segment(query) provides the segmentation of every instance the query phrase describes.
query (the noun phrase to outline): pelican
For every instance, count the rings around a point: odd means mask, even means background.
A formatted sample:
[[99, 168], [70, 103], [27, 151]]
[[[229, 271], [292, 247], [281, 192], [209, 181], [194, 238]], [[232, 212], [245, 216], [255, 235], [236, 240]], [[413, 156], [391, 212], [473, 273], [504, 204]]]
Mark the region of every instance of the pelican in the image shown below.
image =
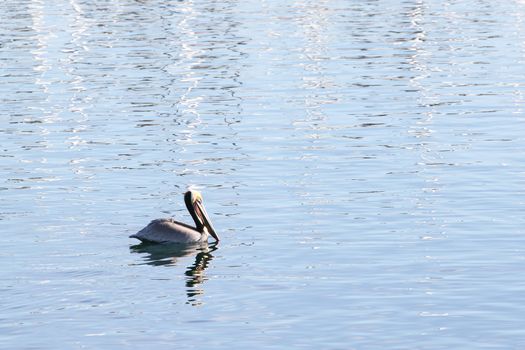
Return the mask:
[[209, 234], [218, 242], [219, 238], [214, 229], [202, 202], [203, 201], [201, 193], [194, 190], [190, 190], [185, 193], [184, 200], [187, 208], [195, 223], [195, 227], [176, 221], [171, 218], [158, 219], [151, 221], [148, 225], [138, 232], [130, 236], [130, 238], [136, 238], [143, 242], [166, 243], [184, 243], [207, 242]]

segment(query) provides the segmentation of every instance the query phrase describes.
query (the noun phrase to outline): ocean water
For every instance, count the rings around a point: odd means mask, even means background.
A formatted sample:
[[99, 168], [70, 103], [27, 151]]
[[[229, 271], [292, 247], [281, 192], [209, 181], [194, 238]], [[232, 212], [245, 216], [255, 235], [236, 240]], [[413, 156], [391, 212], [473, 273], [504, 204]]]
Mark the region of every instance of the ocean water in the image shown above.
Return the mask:
[[[0, 3], [0, 349], [136, 349], [152, 346], [183, 349], [282, 348], [329, 349], [525, 349], [525, 196], [525, 2], [472, 0], [264, 1], [7, 0]], [[128, 237], [157, 217], [173, 217], [191, 224], [181, 196], [189, 187], [199, 189], [222, 242], [199, 246], [140, 245]]]

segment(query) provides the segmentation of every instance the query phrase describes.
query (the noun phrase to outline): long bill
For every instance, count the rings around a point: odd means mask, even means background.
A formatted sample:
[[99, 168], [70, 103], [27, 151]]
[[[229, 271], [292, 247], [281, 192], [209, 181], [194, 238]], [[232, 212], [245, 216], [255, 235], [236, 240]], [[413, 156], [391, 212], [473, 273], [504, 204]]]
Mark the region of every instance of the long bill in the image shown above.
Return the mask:
[[203, 224], [211, 235], [216, 241], [219, 241], [219, 238], [217, 234], [214, 229], [210, 219], [201, 201], [197, 200], [194, 204], [194, 209], [197, 214], [201, 219]]

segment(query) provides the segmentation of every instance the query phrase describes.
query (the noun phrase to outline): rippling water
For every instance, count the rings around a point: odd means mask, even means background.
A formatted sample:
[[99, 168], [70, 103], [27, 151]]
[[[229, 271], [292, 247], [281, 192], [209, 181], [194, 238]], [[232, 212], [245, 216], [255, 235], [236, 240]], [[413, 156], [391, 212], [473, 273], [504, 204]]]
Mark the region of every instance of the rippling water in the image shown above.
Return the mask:
[[[525, 345], [525, 283], [520, 274], [524, 269], [525, 107], [525, 1], [334, 0], [260, 1], [6, 0], [0, 6], [0, 349], [143, 348], [149, 346], [187, 348], [458, 349], [523, 349]], [[143, 246], [127, 237], [155, 217], [174, 216], [190, 222], [181, 196], [189, 185], [199, 188], [222, 240], [221, 244], [195, 247]]]

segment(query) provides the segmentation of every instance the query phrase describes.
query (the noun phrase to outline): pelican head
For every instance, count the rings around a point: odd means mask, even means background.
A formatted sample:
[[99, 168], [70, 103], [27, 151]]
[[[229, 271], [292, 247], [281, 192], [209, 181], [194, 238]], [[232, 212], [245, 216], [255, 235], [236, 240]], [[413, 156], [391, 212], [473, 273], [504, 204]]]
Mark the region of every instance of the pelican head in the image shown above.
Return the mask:
[[219, 241], [219, 238], [214, 229], [207, 213], [204, 207], [203, 203], [203, 199], [201, 193], [195, 190], [190, 190], [185, 193], [184, 199], [186, 206], [196, 225], [197, 231], [204, 233], [208, 233], [217, 241]]

